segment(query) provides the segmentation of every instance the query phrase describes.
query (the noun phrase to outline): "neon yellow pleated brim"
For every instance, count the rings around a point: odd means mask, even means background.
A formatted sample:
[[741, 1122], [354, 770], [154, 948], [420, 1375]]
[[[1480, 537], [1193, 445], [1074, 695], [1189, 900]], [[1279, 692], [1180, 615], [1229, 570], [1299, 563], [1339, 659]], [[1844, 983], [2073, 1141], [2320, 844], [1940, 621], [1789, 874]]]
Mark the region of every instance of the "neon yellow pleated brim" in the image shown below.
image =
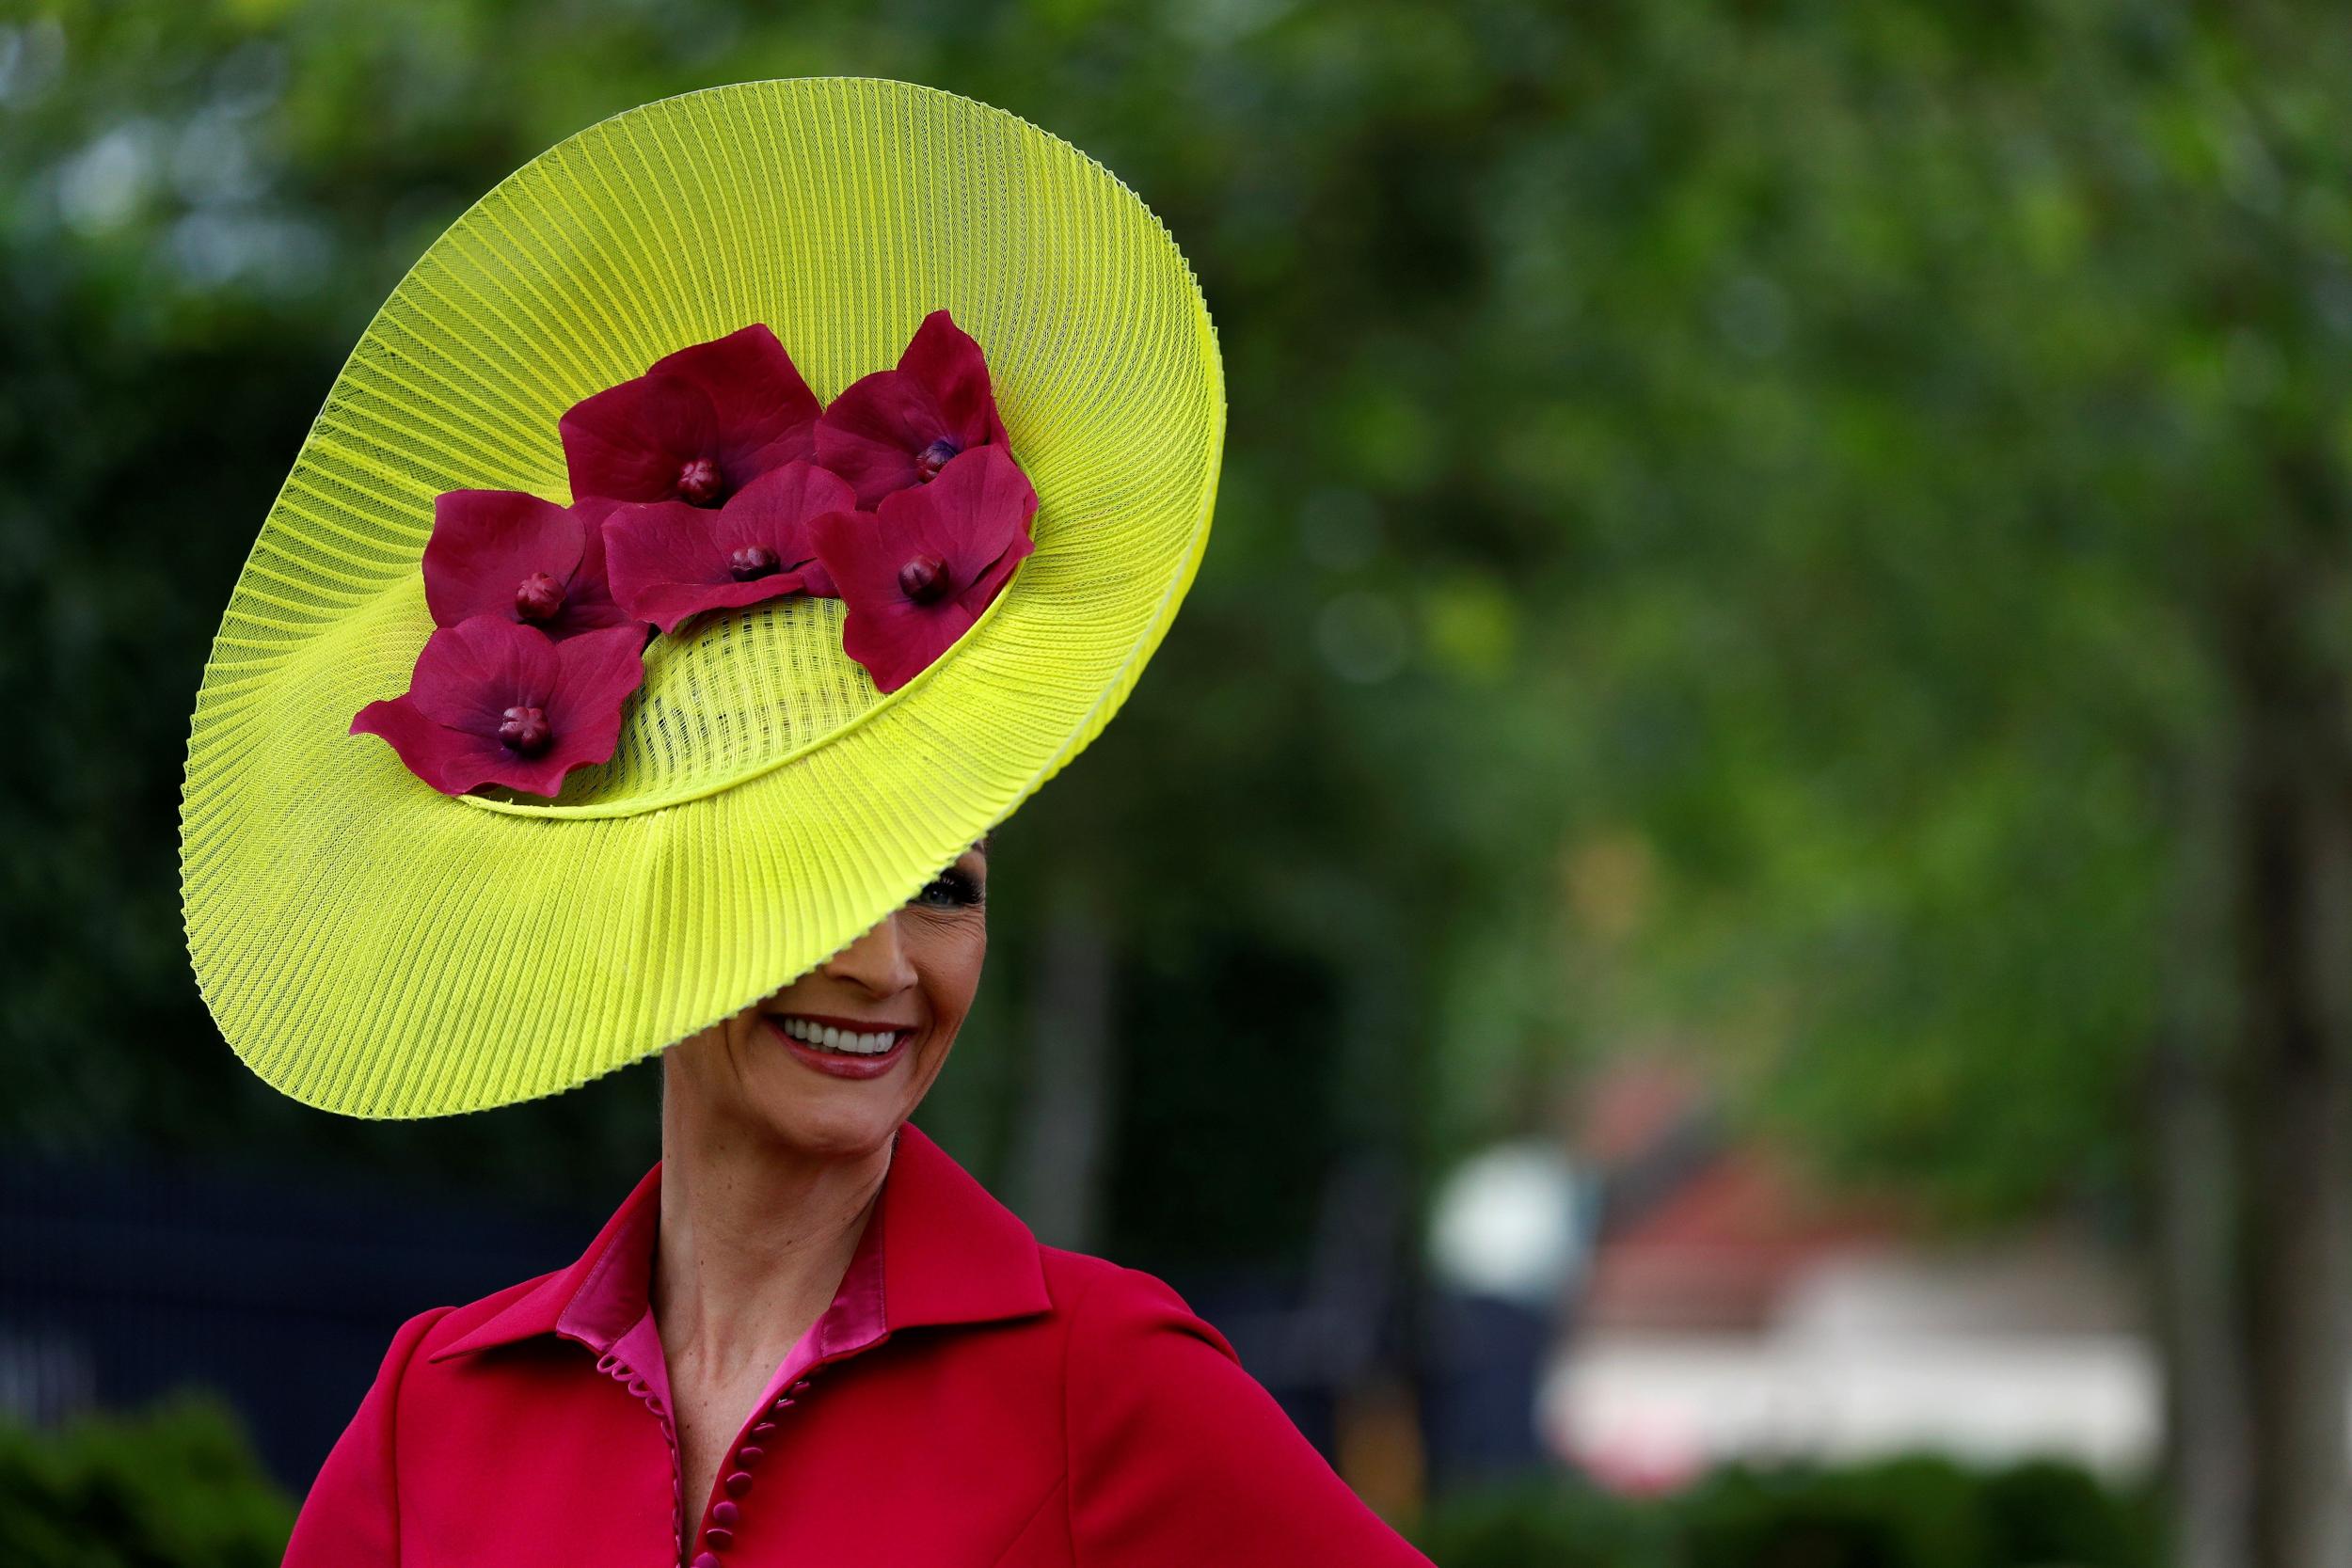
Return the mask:
[[[183, 913], [199, 988], [230, 1047], [269, 1085], [307, 1104], [358, 1117], [421, 1117], [484, 1109], [563, 1090], [663, 1050], [804, 974], [898, 905], [1091, 741], [1132, 689], [1191, 582], [1210, 528], [1225, 424], [1219, 354], [1198, 284], [1168, 234], [1136, 197], [1072, 146], [1008, 114], [943, 92], [884, 80], [813, 79], [728, 86], [651, 104], [582, 131], [501, 182], [427, 251], [374, 319], [333, 386], [239, 578], [206, 666], [192, 722], [182, 814]], [[685, 637], [657, 639], [612, 761], [574, 773], [555, 802], [444, 797], [415, 778], [378, 737], [346, 733], [358, 707], [402, 691], [431, 626], [419, 569], [437, 492], [483, 486], [568, 498], [556, 421], [566, 407], [679, 348], [764, 321], [823, 398], [894, 362], [925, 313], [944, 307], [983, 347], [1014, 451], [1040, 492], [1035, 551], [973, 630], [920, 676], [885, 698], [840, 650], [840, 605], [801, 598], [713, 616]]]

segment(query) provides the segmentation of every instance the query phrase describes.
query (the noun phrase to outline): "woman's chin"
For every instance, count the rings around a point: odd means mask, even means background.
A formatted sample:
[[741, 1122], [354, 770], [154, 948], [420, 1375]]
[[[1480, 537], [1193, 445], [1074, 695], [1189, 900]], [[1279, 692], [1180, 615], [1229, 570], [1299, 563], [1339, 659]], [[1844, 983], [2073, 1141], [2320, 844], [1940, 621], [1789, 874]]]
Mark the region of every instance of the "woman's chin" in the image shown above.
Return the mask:
[[813, 1117], [797, 1112], [764, 1117], [761, 1126], [771, 1139], [800, 1155], [833, 1160], [853, 1160], [866, 1155], [887, 1143], [899, 1123], [888, 1117]]
[[887, 1142], [913, 1109], [900, 1078], [860, 1081], [820, 1079], [811, 1084], [807, 1072], [795, 1070], [792, 1083], [767, 1082], [754, 1105], [770, 1132], [782, 1142], [807, 1152], [844, 1156], [863, 1155]]

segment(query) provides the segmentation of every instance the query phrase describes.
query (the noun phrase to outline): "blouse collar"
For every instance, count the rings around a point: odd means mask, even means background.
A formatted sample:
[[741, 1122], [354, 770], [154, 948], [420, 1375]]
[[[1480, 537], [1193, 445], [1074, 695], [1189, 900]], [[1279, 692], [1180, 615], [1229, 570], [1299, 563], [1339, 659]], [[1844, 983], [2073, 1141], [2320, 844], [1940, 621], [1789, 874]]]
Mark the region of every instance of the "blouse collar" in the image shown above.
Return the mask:
[[[843, 1287], [844, 1297], [867, 1297], [878, 1281], [882, 1319], [889, 1331], [917, 1325], [990, 1322], [1051, 1310], [1038, 1244], [1028, 1227], [911, 1121], [900, 1126], [880, 1197]], [[644, 1317], [654, 1227], [658, 1219], [660, 1164], [659, 1161], [639, 1181], [576, 1262], [539, 1280], [500, 1311], [426, 1358], [435, 1362], [564, 1329], [590, 1340], [601, 1333], [609, 1343]]]

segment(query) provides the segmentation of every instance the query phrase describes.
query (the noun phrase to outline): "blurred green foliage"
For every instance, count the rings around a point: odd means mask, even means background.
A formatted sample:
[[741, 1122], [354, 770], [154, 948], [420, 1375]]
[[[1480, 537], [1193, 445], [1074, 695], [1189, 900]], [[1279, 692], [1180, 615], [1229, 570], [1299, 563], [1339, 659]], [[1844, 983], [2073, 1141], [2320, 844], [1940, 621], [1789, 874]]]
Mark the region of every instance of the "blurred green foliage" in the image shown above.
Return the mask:
[[[997, 974], [936, 1112], [993, 1149], [1025, 1089], [1018, 1043], [1039, 911], [1065, 900], [1097, 912], [1119, 956], [1123, 1077], [1120, 1223], [1155, 1246], [1265, 1255], [1297, 1243], [1307, 1186], [1341, 1140], [1433, 1158], [1540, 1117], [1558, 1064], [1627, 1044], [1707, 1042], [1739, 1073], [1742, 1107], [1797, 1129], [1815, 1156], [1979, 1216], [2123, 1185], [2135, 1153], [2131, 1085], [2160, 1011], [2211, 978], [2181, 919], [2220, 720], [2213, 601], [2242, 573], [2342, 553], [2312, 539], [2344, 490], [2352, 333], [2352, 41], [2316, 8], [2100, 0], [1979, 5], [1666, 0], [1063, 0], [802, 4], [785, 14], [709, 1], [258, 0], [133, 8], [82, 0], [0, 27], [0, 584], [18, 612], [0, 697], [24, 721], [0, 763], [0, 1011], [16, 1073], [0, 1136], [319, 1153], [548, 1194], [652, 1154], [651, 1086], [642, 1069], [542, 1105], [425, 1128], [331, 1127], [249, 1082], [209, 1029], [186, 975], [174, 900], [172, 826], [185, 711], [226, 590], [340, 357], [403, 268], [481, 189], [569, 131], [645, 99], [722, 81], [814, 72], [898, 75], [987, 100], [1069, 136], [1144, 194], [1196, 261], [1223, 337], [1233, 411], [1216, 537], [1183, 620], [1119, 725], [999, 836]], [[2310, 635], [2341, 642], [2352, 615], [2343, 573], [2315, 573]], [[1224, 1088], [1274, 1060], [1282, 1093]]]
[[232, 1412], [211, 1397], [186, 1393], [135, 1415], [81, 1418], [54, 1433], [35, 1433], [13, 1424], [0, 1424], [0, 1560], [15, 1568], [270, 1568], [280, 1560], [294, 1516], [294, 1503], [265, 1476]]
[[1446, 1568], [2154, 1568], [2158, 1559], [2153, 1508], [2145, 1495], [2120, 1492], [2074, 1466], [2042, 1460], [1980, 1471], [1942, 1459], [1906, 1458], [1845, 1468], [1725, 1469], [1684, 1493], [1635, 1501], [1553, 1481], [1465, 1495], [1440, 1503], [1413, 1535], [1417, 1545]]

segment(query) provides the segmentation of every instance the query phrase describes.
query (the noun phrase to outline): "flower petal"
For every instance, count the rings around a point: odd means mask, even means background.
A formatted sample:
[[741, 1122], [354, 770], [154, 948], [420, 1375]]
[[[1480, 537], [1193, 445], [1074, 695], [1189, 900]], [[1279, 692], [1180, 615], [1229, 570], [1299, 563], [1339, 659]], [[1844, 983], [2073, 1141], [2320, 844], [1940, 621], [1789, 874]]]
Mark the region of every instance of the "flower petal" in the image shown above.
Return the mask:
[[724, 510], [724, 522], [730, 530], [740, 527], [740, 535], [729, 533], [730, 544], [757, 543], [774, 550], [785, 568], [795, 568], [814, 559], [815, 549], [808, 525], [819, 515], [854, 506], [853, 493], [847, 481], [812, 462], [799, 461], [761, 476], [737, 495]]
[[456, 796], [492, 780], [512, 753], [496, 739], [437, 724], [420, 712], [410, 694], [368, 704], [353, 719], [350, 734], [373, 734], [384, 738], [412, 773], [441, 793]]
[[[538, 629], [498, 615], [483, 614], [433, 632], [417, 660], [408, 691], [421, 714], [434, 722], [495, 739], [506, 707], [517, 705], [547, 706], [558, 676], [557, 644]], [[639, 636], [628, 628], [616, 628], [621, 636]], [[614, 631], [585, 634], [590, 637], [611, 637]]]
[[[812, 525], [819, 563], [834, 581], [848, 611], [843, 633], [844, 650], [871, 673], [880, 690], [893, 692], [922, 671], [969, 628], [1029, 550], [1028, 522], [1038, 503], [1034, 490], [1002, 446], [987, 446], [952, 460], [929, 485], [891, 493], [875, 513], [830, 512]], [[946, 562], [953, 587], [945, 596], [925, 605], [912, 601], [901, 587], [900, 572], [912, 561], [929, 554]]]
[[601, 523], [623, 503], [602, 499], [592, 499], [576, 503], [570, 510], [583, 528], [584, 545], [580, 563], [567, 589], [564, 608], [555, 619], [539, 625], [548, 635], [560, 641], [582, 632], [636, 622], [616, 601], [610, 586]]
[[920, 483], [914, 456], [946, 432], [945, 419], [929, 391], [914, 379], [895, 371], [876, 372], [853, 383], [827, 405], [816, 431], [816, 460], [851, 484], [859, 508], [871, 509], [884, 497]]
[[898, 361], [898, 369], [926, 388], [945, 419], [947, 433], [965, 451], [989, 443], [1006, 445], [1009, 442], [999, 416], [984, 357], [977, 342], [955, 325], [945, 309], [928, 314]]
[[655, 363], [648, 374], [671, 376], [697, 387], [707, 397], [714, 415], [713, 442], [707, 454], [720, 465], [730, 494], [765, 472], [812, 457], [819, 403], [782, 344], [765, 324], [754, 324], [717, 340], [680, 350]]
[[516, 621], [516, 594], [523, 579], [542, 572], [561, 583], [570, 582], [585, 550], [587, 530], [579, 516], [528, 493], [493, 490], [454, 490], [436, 497], [434, 528], [421, 562], [428, 604], [437, 626], [450, 626], [477, 614], [499, 614]]
[[695, 607], [690, 597], [681, 601], [675, 592], [732, 580], [726, 569], [726, 555], [713, 532], [711, 514], [678, 500], [617, 507], [602, 523], [602, 545], [613, 598], [628, 615], [669, 631]]
[[982, 569], [972, 584], [959, 596], [977, 616], [993, 598], [1010, 578], [1020, 562], [1034, 552], [1034, 541], [1025, 531], [998, 559]]
[[942, 309], [927, 315], [894, 370], [861, 377], [826, 407], [816, 431], [816, 460], [851, 483], [860, 508], [873, 509], [885, 495], [924, 483], [916, 457], [943, 438], [961, 453], [986, 444], [1008, 445], [980, 348]]
[[691, 460], [711, 456], [717, 442], [718, 420], [707, 394], [698, 385], [676, 377], [648, 373], [607, 389], [577, 403], [558, 421], [574, 500], [595, 498], [627, 501], [656, 501], [676, 498], [681, 471]]
[[[845, 482], [807, 462], [796, 462], [758, 477], [715, 513], [676, 502], [619, 508], [606, 520], [603, 542], [615, 595], [628, 614], [674, 633], [687, 617], [705, 610], [747, 606], [803, 590], [802, 571], [815, 557], [806, 524], [815, 515], [850, 504], [850, 493]], [[775, 555], [778, 570], [761, 578], [738, 581], [732, 571], [734, 552], [754, 546]]]
[[842, 596], [838, 587], [820, 560], [812, 559], [799, 568], [798, 575], [802, 580], [802, 591], [810, 597], [838, 599]]
[[627, 699], [641, 687], [645, 673], [642, 657], [643, 639], [632, 626], [585, 633], [554, 647], [559, 672], [544, 711], [554, 736], [548, 750], [532, 762], [554, 772], [548, 788], [532, 788], [532, 793], [553, 795], [559, 791], [563, 775], [575, 767], [609, 760], [616, 747]]
[[1025, 540], [1039, 499], [1032, 484], [1003, 445], [980, 446], [950, 461], [929, 484], [886, 498], [882, 512], [902, 511], [921, 538], [946, 562], [959, 590], [977, 579], [1019, 540]]
[[651, 621], [665, 633], [675, 633], [690, 617], [712, 610], [744, 607], [804, 592], [804, 577], [799, 572], [781, 570], [765, 576], [739, 581], [730, 578], [725, 582], [658, 584], [645, 591], [635, 602], [645, 620]]
[[973, 623], [976, 617], [959, 599], [951, 598], [920, 607], [901, 596], [893, 601], [854, 605], [844, 622], [843, 651], [867, 670], [881, 692], [896, 691], [936, 660]]
[[889, 524], [876, 512], [838, 511], [818, 516], [810, 525], [819, 565], [837, 586], [838, 594], [854, 614], [860, 604], [878, 609], [905, 597], [898, 586], [898, 572], [910, 556], [920, 551], [921, 540], [903, 515]]

